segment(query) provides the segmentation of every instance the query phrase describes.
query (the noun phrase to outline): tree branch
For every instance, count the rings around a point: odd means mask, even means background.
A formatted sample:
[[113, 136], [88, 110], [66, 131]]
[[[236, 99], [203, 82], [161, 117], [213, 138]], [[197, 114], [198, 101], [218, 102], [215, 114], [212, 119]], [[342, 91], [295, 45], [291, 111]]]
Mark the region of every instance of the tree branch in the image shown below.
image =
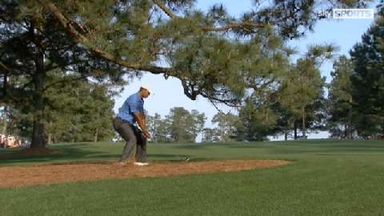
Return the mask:
[[1, 69], [5, 70], [6, 72], [10, 73], [11, 71], [8, 67], [1, 62], [0, 61], [0, 65]]
[[[167, 76], [171, 76], [176, 73], [170, 68], [161, 67], [149, 65], [143, 65], [131, 63], [117, 58], [113, 55], [98, 48], [94, 47], [92, 42], [86, 37], [77, 31], [77, 23], [65, 17], [59, 9], [53, 3], [46, 0], [38, 0], [43, 6], [47, 10], [54, 16], [63, 27], [66, 32], [78, 43], [82, 44], [88, 48], [95, 56], [101, 58], [119, 65], [128, 69], [150, 72], [154, 74], [164, 74]], [[241, 29], [250, 30], [256, 28], [262, 28], [266, 25], [247, 22], [243, 22], [241, 23], [231, 23], [226, 26], [217, 28], [211, 27], [203, 27], [203, 31], [227, 31], [231, 29]], [[172, 18], [177, 17], [158, 0], [153, 0], [155, 4], [159, 6], [163, 10]]]
[[[229, 105], [235, 103], [234, 99], [221, 99], [212, 95], [204, 94], [206, 93], [193, 89], [189, 93], [185, 80], [188, 80], [188, 77], [183, 77], [178, 71], [171, 68], [160, 67], [151, 65], [142, 65], [128, 62], [94, 46], [94, 43], [82, 33], [82, 28], [79, 28], [79, 24], [65, 16], [56, 5], [49, 0], [37, 0], [44, 8], [46, 10], [51, 13], [53, 17], [57, 20], [69, 36], [76, 42], [85, 46], [94, 56], [128, 69], [139, 71], [145, 71], [154, 74], [164, 74], [164, 77], [173, 76], [181, 80], [184, 88], [184, 93], [194, 101], [199, 94], [205, 97]], [[233, 30], [240, 30], [252, 32], [257, 28], [264, 28], [266, 25], [249, 22], [241, 22], [237, 23], [230, 23], [222, 27], [206, 27], [202, 26], [203, 31], [219, 32]], [[165, 5], [159, 0], [153, 0], [153, 2], [171, 18], [179, 18], [171, 10], [167, 9]]]
[[43, 6], [47, 10], [52, 13], [52, 14], [63, 27], [66, 32], [78, 43], [82, 44], [88, 48], [95, 56], [101, 58], [119, 65], [128, 69], [150, 72], [154, 74], [165, 74], [168, 76], [173, 74], [170, 68], [167, 68], [155, 66], [145, 66], [138, 64], [133, 64], [123, 60], [117, 58], [113, 55], [100, 49], [94, 47], [92, 43], [89, 39], [78, 32], [74, 26], [74, 21], [67, 19], [62, 13], [56, 6], [56, 5], [48, 1], [44, 0], [38, 0]]
[[[231, 30], [236, 29], [244, 29], [244, 31], [251, 31], [252, 29], [259, 28], [264, 28], [265, 26], [264, 24], [260, 24], [249, 22], [243, 22], [239, 23], [230, 23], [225, 26], [219, 27], [202, 27], [203, 31], [208, 32], [222, 32]], [[169, 9], [159, 0], [152, 0], [164, 13], [172, 19], [178, 18], [180, 18], [176, 15]]]
[[243, 22], [241, 23], [230, 23], [225, 26], [221, 27], [216, 27], [218, 28], [212, 27], [203, 27], [203, 30], [207, 32], [220, 32], [232, 30], [237, 29], [242, 29], [245, 31], [250, 31], [253, 29], [258, 28], [262, 28], [267, 27], [263, 24], [259, 24], [250, 22]]
[[159, 0], [152, 0], [154, 3], [155, 4], [168, 16], [173, 19], [178, 18], [173, 12], [169, 9]]
[[81, 76], [79, 77], [72, 77], [65, 79], [64, 79], [50, 83], [51, 84], [46, 85], [43, 91], [45, 91], [52, 87], [53, 87], [60, 84], [68, 83], [84, 79], [85, 78]]
[[[224, 26], [220, 27], [202, 27], [202, 30], [206, 32], [223, 32], [235, 29], [242, 29], [245, 31], [252, 31], [252, 29], [259, 28], [264, 28], [265, 26], [264, 24], [260, 24], [249, 22], [242, 22], [240, 23], [230, 23]], [[164, 13], [172, 19], [178, 18], [180, 18], [176, 15], [169, 9], [159, 0], [152, 0]]]

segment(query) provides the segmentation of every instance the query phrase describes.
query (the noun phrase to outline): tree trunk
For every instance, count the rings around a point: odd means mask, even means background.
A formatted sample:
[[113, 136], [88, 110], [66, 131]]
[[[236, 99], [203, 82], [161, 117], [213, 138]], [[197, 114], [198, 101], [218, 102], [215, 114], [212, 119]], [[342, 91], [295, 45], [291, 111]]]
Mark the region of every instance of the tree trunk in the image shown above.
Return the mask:
[[45, 138], [44, 121], [43, 122], [44, 116], [44, 88], [46, 73], [44, 66], [44, 51], [42, 45], [42, 39], [37, 30], [37, 29], [42, 27], [37, 19], [32, 19], [31, 25], [29, 29], [29, 33], [35, 46], [34, 54], [35, 56], [34, 62], [35, 64], [35, 70], [32, 78], [35, 89], [34, 88], [32, 107], [33, 105], [33, 127], [31, 143], [31, 149], [45, 148], [47, 143]]
[[36, 88], [36, 92], [34, 96], [34, 100], [33, 104], [34, 108], [33, 119], [33, 130], [32, 137], [31, 148], [45, 148], [46, 146], [46, 142], [44, 138], [44, 131], [45, 133], [44, 126], [43, 117], [44, 105], [42, 88], [40, 89], [41, 88], [43, 84], [43, 80], [42, 73], [38, 73], [34, 76], [36, 77], [38, 81], [35, 81]]
[[44, 109], [44, 96], [43, 98], [44, 89], [45, 75], [46, 77], [44, 66], [44, 56], [43, 51], [38, 47], [35, 60], [36, 71], [33, 75], [33, 79], [35, 90], [33, 97], [33, 130], [32, 135], [31, 148], [35, 149], [40, 148], [46, 148], [46, 142], [44, 134], [45, 130], [44, 129], [43, 115]]
[[3, 125], [2, 134], [4, 134], [4, 136], [7, 132], [7, 111], [8, 113], [7, 108], [7, 106], [4, 106], [3, 121]]
[[297, 124], [295, 120], [294, 123], [294, 140], [297, 140], [298, 136], [297, 135]]
[[346, 131], [347, 132], [346, 137], [348, 139], [352, 139], [352, 97], [349, 98], [349, 103], [350, 107], [349, 105], [348, 116], [348, 121]]
[[305, 109], [306, 108], [302, 107], [302, 135], [303, 137], [301, 138], [305, 139], [306, 137], [306, 128], [305, 119], [306, 121], [305, 116]]
[[50, 144], [52, 144], [52, 133], [48, 133], [47, 142], [48, 146]]
[[99, 132], [98, 134], [99, 130], [100, 129], [97, 129], [95, 130], [94, 139], [95, 144], [98, 140], [98, 136]]

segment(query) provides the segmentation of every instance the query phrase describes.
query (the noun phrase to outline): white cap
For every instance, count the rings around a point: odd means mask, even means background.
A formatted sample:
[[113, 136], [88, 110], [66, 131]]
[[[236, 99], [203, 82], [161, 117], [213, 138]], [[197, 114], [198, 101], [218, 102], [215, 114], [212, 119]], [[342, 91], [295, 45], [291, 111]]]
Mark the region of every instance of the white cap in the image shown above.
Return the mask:
[[148, 85], [142, 85], [141, 88], [145, 89], [150, 93], [152, 94], [152, 90], [150, 89]]

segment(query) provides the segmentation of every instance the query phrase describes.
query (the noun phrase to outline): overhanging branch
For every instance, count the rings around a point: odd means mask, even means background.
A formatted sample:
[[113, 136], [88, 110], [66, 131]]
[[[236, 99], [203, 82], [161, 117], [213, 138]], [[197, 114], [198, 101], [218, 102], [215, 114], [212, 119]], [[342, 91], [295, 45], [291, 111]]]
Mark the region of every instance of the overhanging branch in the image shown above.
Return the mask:
[[[167, 77], [172, 76], [176, 77], [181, 80], [188, 80], [188, 77], [185, 77], [177, 71], [171, 68], [167, 68], [150, 65], [142, 65], [129, 62], [123, 60], [101, 49], [95, 47], [92, 41], [80, 32], [79, 31], [79, 24], [65, 16], [60, 9], [56, 7], [56, 5], [48, 0], [37, 0], [60, 24], [63, 28], [66, 33], [76, 42], [83, 45], [95, 56], [123, 67], [132, 70], [149, 72], [153, 74], [163, 74]], [[200, 27], [205, 31], [217, 31], [240, 30], [251, 31], [257, 28], [261, 28], [265, 26], [253, 23], [241, 22], [239, 23], [231, 23], [227, 26], [214, 28], [216, 27]], [[193, 100], [196, 100], [197, 95], [201, 95], [214, 101], [221, 102], [228, 105], [233, 104], [236, 102], [232, 99], [220, 99], [220, 98], [200, 91], [196, 91], [188, 92], [184, 82], [183, 85], [186, 95]], [[165, 7], [160, 1], [153, 0], [160, 8], [164, 7], [162, 10], [167, 11]], [[172, 13], [166, 13], [171, 17], [177, 18], [177, 16]]]
[[168, 16], [173, 19], [178, 18], [173, 12], [169, 9], [159, 0], [152, 0], [154, 3], [155, 4]]
[[171, 69], [162, 67], [154, 66], [145, 66], [138, 64], [134, 64], [117, 58], [113, 55], [98, 48], [94, 47], [91, 41], [76, 30], [72, 20], [70, 20], [64, 16], [62, 12], [56, 7], [56, 5], [51, 2], [44, 0], [39, 0], [45, 9], [52, 13], [52, 14], [62, 26], [67, 33], [78, 43], [82, 44], [90, 50], [95, 56], [116, 64], [131, 70], [145, 71], [150, 72], [154, 74], [164, 74], [168, 76], [171, 75]]
[[[261, 24], [249, 22], [241, 22], [237, 23], [228, 23], [227, 25], [220, 27], [202, 27], [202, 30], [206, 32], [223, 32], [231, 30], [237, 30], [241, 29], [245, 31], [251, 32], [254, 29], [267, 27], [263, 24]], [[152, 0], [166, 15], [172, 19], [180, 18], [176, 15], [159, 0]]]
[[233, 30], [239, 30], [248, 31], [250, 32], [254, 29], [260, 28], [264, 28], [267, 27], [263, 24], [259, 24], [250, 22], [242, 22], [240, 23], [230, 23], [224, 26], [220, 27], [203, 27], [203, 30], [207, 32], [219, 32]]

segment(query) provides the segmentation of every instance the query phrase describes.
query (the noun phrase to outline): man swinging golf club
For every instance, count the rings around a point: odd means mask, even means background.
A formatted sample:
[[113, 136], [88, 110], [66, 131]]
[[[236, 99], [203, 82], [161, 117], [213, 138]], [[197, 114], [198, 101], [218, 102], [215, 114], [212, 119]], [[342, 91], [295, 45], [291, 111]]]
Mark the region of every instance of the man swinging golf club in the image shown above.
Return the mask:
[[[147, 158], [146, 145], [147, 141], [151, 136], [147, 129], [145, 113], [144, 112], [144, 99], [148, 97], [151, 93], [150, 89], [146, 86], [141, 86], [139, 91], [129, 96], [125, 101], [113, 121], [113, 127], [118, 133], [126, 142], [123, 150], [121, 158], [117, 164], [122, 166], [134, 160], [134, 165], [140, 166], [144, 166], [148, 165]], [[135, 145], [136, 147], [136, 153], [134, 153]]]

